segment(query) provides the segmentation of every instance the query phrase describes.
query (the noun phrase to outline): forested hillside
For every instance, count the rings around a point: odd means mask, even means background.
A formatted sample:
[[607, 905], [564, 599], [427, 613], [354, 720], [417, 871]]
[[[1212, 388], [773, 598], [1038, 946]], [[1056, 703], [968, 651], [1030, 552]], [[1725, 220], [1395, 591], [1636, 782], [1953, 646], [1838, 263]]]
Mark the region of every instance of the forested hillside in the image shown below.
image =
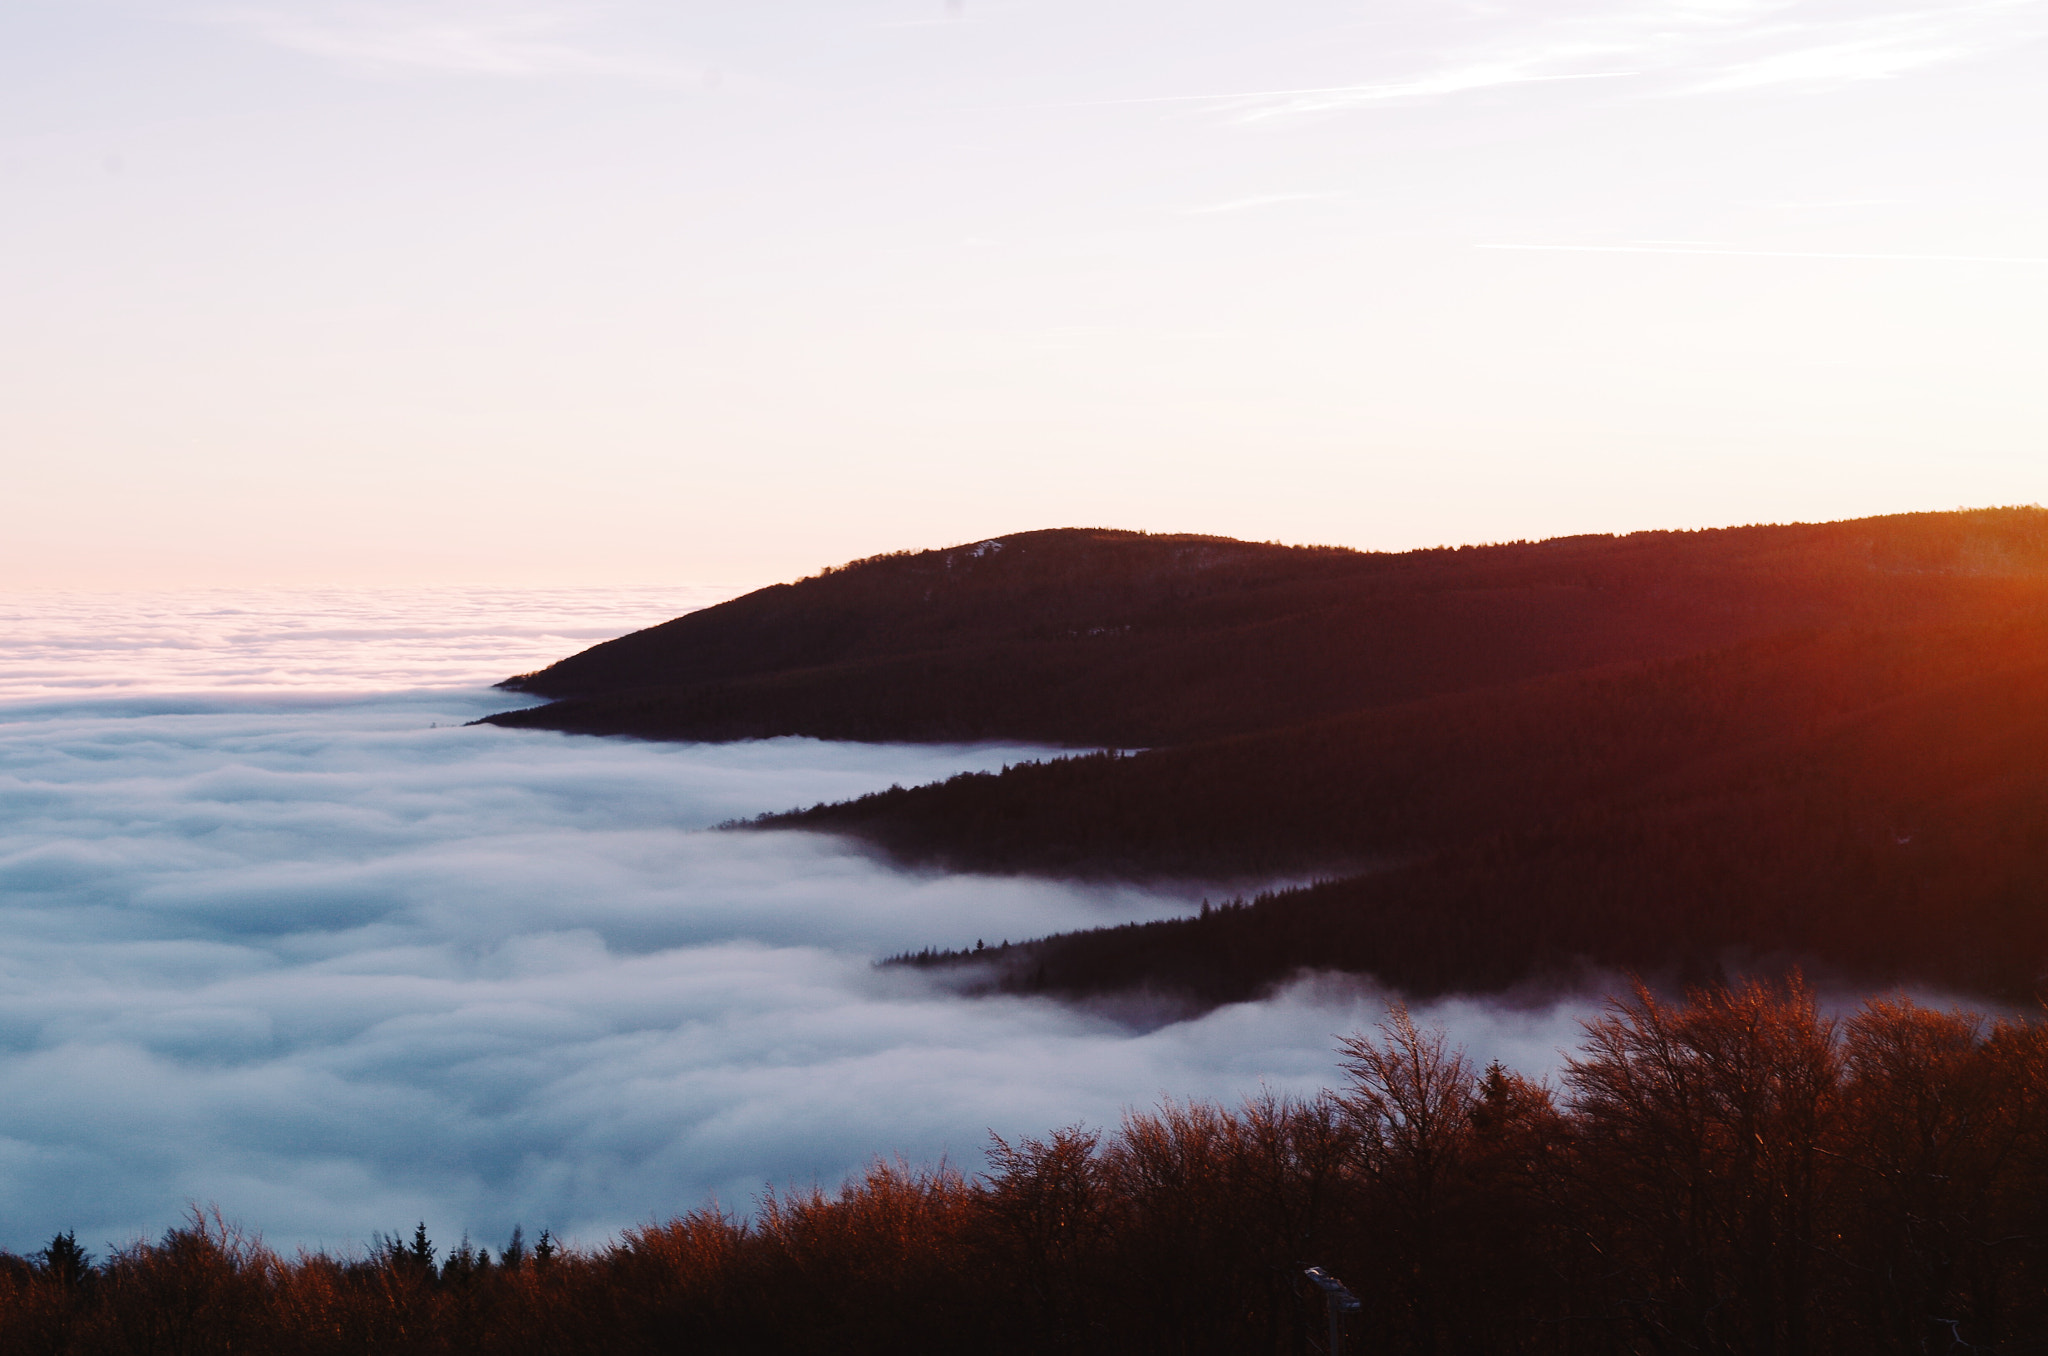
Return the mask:
[[790, 585], [778, 585], [598, 646], [505, 686], [559, 699], [554, 705], [492, 717], [498, 724], [681, 738], [745, 738], [784, 734], [880, 739], [1014, 739], [1087, 746], [1158, 746], [1274, 728], [1387, 704], [1617, 663], [1679, 656], [1799, 628], [1901, 624], [1997, 614], [2021, 578], [2036, 598], [2048, 564], [2048, 514], [2019, 510], [1688, 533], [1656, 533], [1385, 554], [1098, 530], [1045, 530], [954, 549], [875, 557]]
[[1219, 881], [1324, 876], [1326, 883], [1199, 919], [1055, 938], [1008, 952], [996, 983], [1070, 995], [1145, 984], [1215, 1001], [1248, 996], [1305, 965], [1366, 971], [1417, 989], [1491, 988], [1588, 963], [1691, 974], [1796, 959], [1859, 979], [1932, 981], [2006, 997], [2030, 992], [2048, 969], [2048, 512], [2030, 508], [1381, 555], [1076, 530], [864, 562], [623, 638], [520, 681], [527, 690], [582, 694], [501, 722], [684, 738], [786, 733], [882, 738], [1014, 738], [1120, 747], [761, 820], [857, 835], [904, 859], [973, 870]]

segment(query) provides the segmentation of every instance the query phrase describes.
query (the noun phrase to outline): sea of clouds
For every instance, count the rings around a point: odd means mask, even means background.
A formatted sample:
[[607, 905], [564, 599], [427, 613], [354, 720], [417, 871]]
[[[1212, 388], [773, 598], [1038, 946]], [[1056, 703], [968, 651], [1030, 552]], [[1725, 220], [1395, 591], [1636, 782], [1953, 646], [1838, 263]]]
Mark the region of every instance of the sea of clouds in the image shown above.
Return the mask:
[[[961, 996], [922, 975], [874, 966], [886, 954], [1186, 912], [1200, 894], [898, 871], [831, 837], [714, 829], [728, 819], [1039, 755], [1014, 747], [872, 746], [789, 739], [722, 745], [657, 744], [465, 725], [514, 701], [482, 684], [711, 599], [706, 590], [409, 593], [0, 597], [0, 888], [0, 1246], [27, 1250], [67, 1227], [96, 1248], [162, 1230], [190, 1203], [210, 1203], [278, 1243], [348, 1248], [423, 1219], [436, 1238], [500, 1242], [516, 1222], [587, 1242], [716, 1199], [744, 1212], [766, 1186], [833, 1185], [878, 1155], [977, 1167], [991, 1130], [1012, 1138], [1186, 1096], [1235, 1099], [1262, 1087], [1305, 1094], [1334, 1081], [1333, 1040], [1384, 1015], [1375, 992], [1326, 978], [1191, 1020], [1143, 1022], [1040, 1000]], [[1577, 998], [1513, 1011], [1457, 1002], [1428, 1009], [1479, 1057], [1553, 1070], [1591, 1004]]]

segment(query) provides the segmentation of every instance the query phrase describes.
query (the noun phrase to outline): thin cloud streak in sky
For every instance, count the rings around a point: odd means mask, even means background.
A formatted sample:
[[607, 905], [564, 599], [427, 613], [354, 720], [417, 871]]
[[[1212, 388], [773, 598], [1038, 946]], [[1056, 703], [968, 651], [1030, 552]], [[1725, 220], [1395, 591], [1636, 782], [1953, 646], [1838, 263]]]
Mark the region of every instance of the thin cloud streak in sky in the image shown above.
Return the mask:
[[1489, 243], [1476, 246], [1481, 249], [1503, 251], [1677, 255], [1771, 259], [1926, 262], [2037, 266], [2048, 264], [2048, 256], [2002, 256], [1880, 252], [1771, 250], [1666, 244], [1608, 245]]
[[1437, 40], [1438, 60], [1387, 78], [1327, 86], [1144, 96], [1083, 101], [1063, 107], [1193, 105], [1214, 109], [1243, 124], [1353, 111], [1383, 104], [1442, 99], [1515, 87], [1630, 79], [1629, 94], [1639, 97], [1711, 96], [1785, 88], [1819, 89], [1887, 78], [1983, 55], [2013, 42], [2012, 15], [2038, 8], [2036, 4], [1997, 3], [1843, 16], [1809, 4], [1667, 4], [1647, 6], [1554, 7], [1492, 25], [1478, 42], [1447, 29]]
[[1545, 75], [1526, 75], [1487, 69], [1452, 72], [1399, 83], [1346, 85], [1314, 88], [1135, 97], [1071, 102], [1060, 106], [1073, 108], [1179, 104], [1195, 104], [1242, 109], [1241, 121], [1331, 111], [1389, 101], [1441, 97], [1514, 85], [1623, 78], [1636, 72], [1608, 71]]
[[1681, 92], [1705, 95], [1736, 93], [1780, 87], [1824, 88], [1890, 78], [1939, 65], [1964, 61], [2042, 36], [2041, 26], [2014, 28], [2012, 16], [2043, 10], [2037, 0], [1997, 1], [1982, 4], [1944, 6], [1838, 18], [1797, 19], [1798, 6], [1783, 7], [1784, 20], [1731, 30], [1727, 45], [1745, 45], [1762, 50], [1725, 59], [1710, 75], [1684, 86]]
[[1181, 209], [1186, 216], [1224, 215], [1296, 203], [1329, 201], [1344, 195], [1324, 192], [1296, 192], [1258, 195]]
[[[1437, 68], [1394, 79], [1354, 85], [1121, 101], [1126, 102], [1203, 102], [1237, 110], [1237, 120], [1247, 122], [1360, 109], [1386, 102], [1448, 97], [1518, 86], [1634, 78], [1627, 92], [1637, 96], [1710, 96], [1784, 88], [1820, 89], [1889, 78], [1925, 68], [1972, 59], [2013, 43], [2012, 14], [2041, 8], [2037, 3], [1995, 3], [1845, 16], [1811, 14], [1817, 6], [1793, 4], [1707, 6], [1677, 3], [1534, 14], [1520, 31], [1490, 38]], [[1591, 63], [1626, 65], [1627, 69], [1573, 70]]]
[[671, 60], [605, 51], [575, 40], [594, 8], [587, 5], [492, 3], [488, 0], [418, 4], [365, 3], [329, 0], [326, 4], [253, 7], [216, 11], [214, 21], [245, 30], [272, 44], [362, 70], [409, 69], [471, 75], [526, 77], [555, 75], [676, 76], [694, 74], [696, 68]]
[[1216, 102], [1234, 102], [1248, 105], [1235, 120], [1245, 123], [1282, 118], [1339, 112], [1394, 101], [1447, 97], [1517, 86], [1628, 78], [1639, 73], [1634, 71], [1602, 71], [1556, 74], [1525, 74], [1511, 68], [1485, 66], [1448, 71], [1407, 82], [1381, 85], [1364, 85], [1318, 90], [1227, 96]]
[[[1246, 122], [1338, 112], [1390, 102], [1440, 98], [1514, 86], [1646, 76], [1665, 94], [1711, 95], [1784, 87], [1822, 87], [1886, 78], [1975, 56], [2013, 42], [2013, 16], [2040, 8], [2033, 0], [1842, 15], [1810, 3], [1555, 6], [1510, 17], [1474, 41], [1465, 26], [1415, 23], [1410, 40], [1436, 49], [1437, 59], [1385, 78], [1330, 85], [1081, 100], [1060, 107], [1193, 104], [1224, 108]], [[248, 5], [212, 11], [211, 19], [280, 47], [325, 58], [358, 70], [411, 70], [507, 77], [585, 75], [668, 78], [703, 75], [703, 59], [661, 50], [671, 39], [650, 40], [645, 12], [549, 0], [447, 0], [425, 5], [397, 5], [369, 0], [332, 0], [311, 6]], [[884, 28], [953, 27], [959, 16], [884, 21]], [[1618, 63], [1629, 69], [1573, 70], [1591, 63]]]
[[2010, 45], [2018, 35], [2010, 19], [2016, 14], [2041, 8], [2037, 0], [1909, 8], [1873, 14], [1867, 6], [1848, 13], [1811, 3], [1702, 5], [1681, 3], [1615, 7], [1558, 16], [1543, 26], [1573, 34], [1578, 59], [1625, 59], [1638, 66], [1647, 79], [1643, 88], [1674, 96], [1706, 96], [1784, 88], [1824, 89], [1892, 77], [1919, 69], [1971, 59]]

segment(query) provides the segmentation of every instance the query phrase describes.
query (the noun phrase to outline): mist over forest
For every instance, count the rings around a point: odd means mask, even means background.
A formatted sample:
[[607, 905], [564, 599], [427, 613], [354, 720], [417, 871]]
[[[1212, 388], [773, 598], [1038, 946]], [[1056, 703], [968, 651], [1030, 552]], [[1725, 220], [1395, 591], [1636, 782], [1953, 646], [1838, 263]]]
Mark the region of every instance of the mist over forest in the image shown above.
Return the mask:
[[[2048, 1330], [2048, 1077], [2037, 1005], [2048, 954], [2048, 512], [2027, 508], [1386, 554], [1099, 530], [1060, 530], [869, 558], [687, 613], [483, 689], [376, 690], [395, 665], [447, 666], [395, 631], [360, 659], [370, 691], [322, 694], [291, 669], [294, 640], [205, 693], [128, 691], [101, 658], [22, 672], [0, 720], [0, 879], [11, 936], [0, 1127], [15, 1167], [0, 1199], [0, 1336], [35, 1350], [459, 1351], [812, 1350], [1312, 1351], [1326, 1339], [1317, 1265], [1354, 1292], [1353, 1339], [1397, 1352], [1918, 1351], [1947, 1340], [2024, 1353]], [[92, 631], [57, 608], [51, 653]], [[574, 631], [560, 618], [526, 627], [528, 650]], [[139, 626], [103, 642], [145, 651], [159, 632]]]
[[788, 0], [27, 0], [0, 23], [0, 1356], [1032, 1355], [1037, 1356], [2048, 1356], [2048, 175], [2048, 0], [1225, 0]]

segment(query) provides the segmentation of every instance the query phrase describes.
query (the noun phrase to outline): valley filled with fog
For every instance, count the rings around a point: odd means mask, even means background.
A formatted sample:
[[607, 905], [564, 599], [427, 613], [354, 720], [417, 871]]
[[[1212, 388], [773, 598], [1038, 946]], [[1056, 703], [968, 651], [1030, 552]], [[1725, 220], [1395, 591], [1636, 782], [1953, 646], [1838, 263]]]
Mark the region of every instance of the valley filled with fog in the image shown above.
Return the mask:
[[[1352, 982], [1307, 978], [1274, 998], [1180, 1021], [1017, 998], [972, 998], [874, 960], [908, 948], [968, 946], [1197, 909], [1201, 887], [1169, 891], [898, 871], [836, 838], [794, 832], [716, 833], [719, 822], [1039, 756], [1021, 747], [839, 744], [792, 738], [717, 745], [666, 744], [464, 724], [508, 702], [485, 683], [720, 596], [722, 592], [436, 590], [425, 593], [16, 596], [8, 601], [0, 674], [0, 1247], [28, 1249], [67, 1227], [96, 1247], [162, 1231], [191, 1203], [214, 1204], [276, 1243], [348, 1247], [423, 1219], [436, 1238], [499, 1243], [516, 1223], [585, 1242], [716, 1198], [744, 1212], [765, 1187], [831, 1186], [878, 1155], [979, 1167], [989, 1132], [1015, 1137], [1177, 1098], [1313, 1091], [1333, 1079], [1335, 1037], [1381, 1018], [1379, 996]], [[1430, 1009], [1475, 1056], [1548, 1072], [1594, 999], [1516, 1008], [1447, 1003]]]

